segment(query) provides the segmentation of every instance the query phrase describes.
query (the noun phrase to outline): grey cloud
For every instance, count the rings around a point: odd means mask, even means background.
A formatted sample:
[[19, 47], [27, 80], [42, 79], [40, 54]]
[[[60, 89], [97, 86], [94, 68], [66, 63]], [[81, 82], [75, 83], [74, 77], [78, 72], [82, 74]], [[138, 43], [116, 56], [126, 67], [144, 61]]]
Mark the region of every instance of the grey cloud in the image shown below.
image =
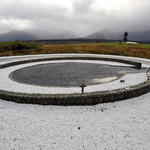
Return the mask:
[[96, 1], [92, 0], [78, 0], [74, 1], [72, 5], [73, 5], [73, 9], [75, 13], [79, 13], [81, 15], [83, 13], [89, 12], [91, 9], [91, 5]]
[[[80, 36], [84, 35], [104, 29], [108, 29], [116, 31], [121, 30], [141, 30], [143, 31], [150, 30], [150, 25], [149, 27], [150, 21], [149, 17], [150, 9], [149, 11], [150, 5], [150, 0], [128, 0], [130, 4], [123, 6], [120, 10], [101, 8], [95, 10], [93, 6], [97, 0], [70, 0], [71, 5], [69, 9], [61, 2], [56, 4], [50, 4], [45, 2], [47, 1], [37, 0], [2, 0], [0, 7], [0, 20], [4, 19], [17, 19], [25, 23], [25, 20], [29, 20], [31, 22], [32, 30], [37, 31], [40, 33], [57, 33], [61, 32], [68, 31], [72, 32]], [[13, 29], [8, 25], [0, 24], [0, 32], [4, 32], [6, 30]], [[126, 0], [121, 0], [124, 1]]]
[[29, 19], [40, 18], [44, 18], [58, 20], [66, 19], [67, 10], [66, 8], [56, 4], [47, 5], [43, 5], [39, 2], [37, 1], [36, 3], [35, 1], [30, 3], [26, 3], [23, 1], [16, 0], [13, 2], [5, 4], [6, 9], [0, 9], [0, 16], [3, 17], [11, 17], [23, 19]]

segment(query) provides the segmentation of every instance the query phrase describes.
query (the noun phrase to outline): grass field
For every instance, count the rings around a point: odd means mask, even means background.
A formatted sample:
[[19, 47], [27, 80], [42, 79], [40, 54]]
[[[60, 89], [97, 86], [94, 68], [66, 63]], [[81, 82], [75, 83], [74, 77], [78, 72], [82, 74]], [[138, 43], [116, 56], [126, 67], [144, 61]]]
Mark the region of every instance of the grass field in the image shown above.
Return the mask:
[[[150, 44], [131, 44], [116, 42], [99, 43], [75, 44], [38, 44], [34, 43], [34, 44], [30, 42], [30, 44], [29, 48], [15, 49], [15, 48], [3, 50], [0, 51], [0, 56], [4, 56], [21, 55], [40, 54], [44, 54], [63, 53], [82, 53], [101, 54], [120, 55], [125, 56], [131, 56], [145, 58], [150, 58]], [[3, 45], [5, 45], [5, 42], [3, 42]], [[11, 45], [11, 41], [9, 44]], [[7, 44], [9, 43], [7, 42], [6, 42]], [[0, 45], [2, 44], [1, 42]], [[13, 43], [14, 45], [14, 42]]]

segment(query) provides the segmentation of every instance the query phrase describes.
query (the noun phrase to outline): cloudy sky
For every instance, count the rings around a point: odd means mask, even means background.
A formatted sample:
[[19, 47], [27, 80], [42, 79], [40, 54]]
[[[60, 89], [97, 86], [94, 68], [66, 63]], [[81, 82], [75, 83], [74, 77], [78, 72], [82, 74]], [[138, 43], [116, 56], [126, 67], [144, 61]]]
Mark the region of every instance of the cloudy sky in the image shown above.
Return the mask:
[[27, 30], [42, 33], [40, 32], [47, 33], [52, 33], [71, 32], [79, 36], [106, 29], [117, 31], [120, 30], [141, 30], [143, 31], [150, 30], [150, 21], [149, 17], [150, 9], [150, 0], [0, 0], [0, 33], [4, 33], [13, 30]]

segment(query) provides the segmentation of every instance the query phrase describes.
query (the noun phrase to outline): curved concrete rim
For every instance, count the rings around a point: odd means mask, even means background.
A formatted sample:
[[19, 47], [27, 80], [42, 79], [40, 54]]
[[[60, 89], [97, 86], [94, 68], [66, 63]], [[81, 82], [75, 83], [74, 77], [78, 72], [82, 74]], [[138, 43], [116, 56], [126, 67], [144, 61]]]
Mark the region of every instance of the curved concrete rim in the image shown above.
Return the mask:
[[[100, 103], [112, 102], [117, 101], [123, 100], [139, 96], [146, 93], [150, 91], [150, 82], [148, 79], [147, 81], [134, 86], [131, 86], [126, 88], [108, 91], [103, 91], [81, 94], [35, 94], [21, 93], [11, 92], [0, 90], [0, 98], [5, 100], [12, 101], [20, 103], [36, 104], [47, 105], [94, 105]], [[129, 60], [114, 58], [106, 58], [90, 57], [85, 57], [77, 55], [78, 56], [70, 56], [50, 58], [45, 58], [33, 59], [18, 61], [11, 62], [0, 65], [0, 68], [4, 68], [21, 64], [33, 62], [47, 61], [54, 60], [67, 60], [74, 59], [79, 60], [77, 59], [90, 60], [94, 60], [113, 61], [118, 62], [135, 65], [136, 68], [141, 68], [141, 63], [134, 60]]]
[[4, 68], [17, 65], [29, 63], [34, 62], [50, 61], [59, 60], [94, 60], [109, 61], [117, 62], [122, 63], [133, 65], [137, 68], [140, 69], [142, 67], [142, 63], [135, 60], [129, 60], [116, 58], [102, 57], [101, 57], [85, 56], [77, 54], [78, 55], [68, 55], [52, 57], [42, 58], [34, 59], [30, 59], [19, 61], [10, 62], [3, 64], [0, 65], [0, 69], [3, 68]]

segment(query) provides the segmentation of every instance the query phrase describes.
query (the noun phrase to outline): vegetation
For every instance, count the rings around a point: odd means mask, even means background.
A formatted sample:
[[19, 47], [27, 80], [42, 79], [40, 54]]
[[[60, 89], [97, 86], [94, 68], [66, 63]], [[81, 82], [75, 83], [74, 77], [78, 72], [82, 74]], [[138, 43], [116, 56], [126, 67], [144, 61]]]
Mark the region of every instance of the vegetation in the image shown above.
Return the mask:
[[77, 44], [41, 44], [30, 42], [22, 42], [19, 41], [15, 42], [1, 42], [0, 45], [0, 56], [13, 55], [22, 55], [39, 54], [43, 54], [62, 53], [82, 53], [101, 54], [119, 55], [126, 56], [132, 56], [137, 57], [150, 58], [150, 44], [130, 44], [118, 42], [98, 43]]
[[105, 43], [81, 44], [77, 44], [55, 45], [42, 45], [41, 48], [41, 53], [83, 53], [100, 54], [104, 54], [117, 55], [128, 56], [141, 57], [146, 58], [150, 58], [150, 44], [131, 44], [116, 42], [108, 42], [110, 43]]
[[38, 51], [40, 48], [41, 47], [37, 44], [33, 42], [28, 42], [16, 41], [14, 42], [0, 42], [0, 52], [1, 56], [4, 55], [11, 55], [19, 53], [22, 54], [20, 53], [24, 54], [22, 53], [28, 53], [28, 52], [30, 53], [32, 51]]

